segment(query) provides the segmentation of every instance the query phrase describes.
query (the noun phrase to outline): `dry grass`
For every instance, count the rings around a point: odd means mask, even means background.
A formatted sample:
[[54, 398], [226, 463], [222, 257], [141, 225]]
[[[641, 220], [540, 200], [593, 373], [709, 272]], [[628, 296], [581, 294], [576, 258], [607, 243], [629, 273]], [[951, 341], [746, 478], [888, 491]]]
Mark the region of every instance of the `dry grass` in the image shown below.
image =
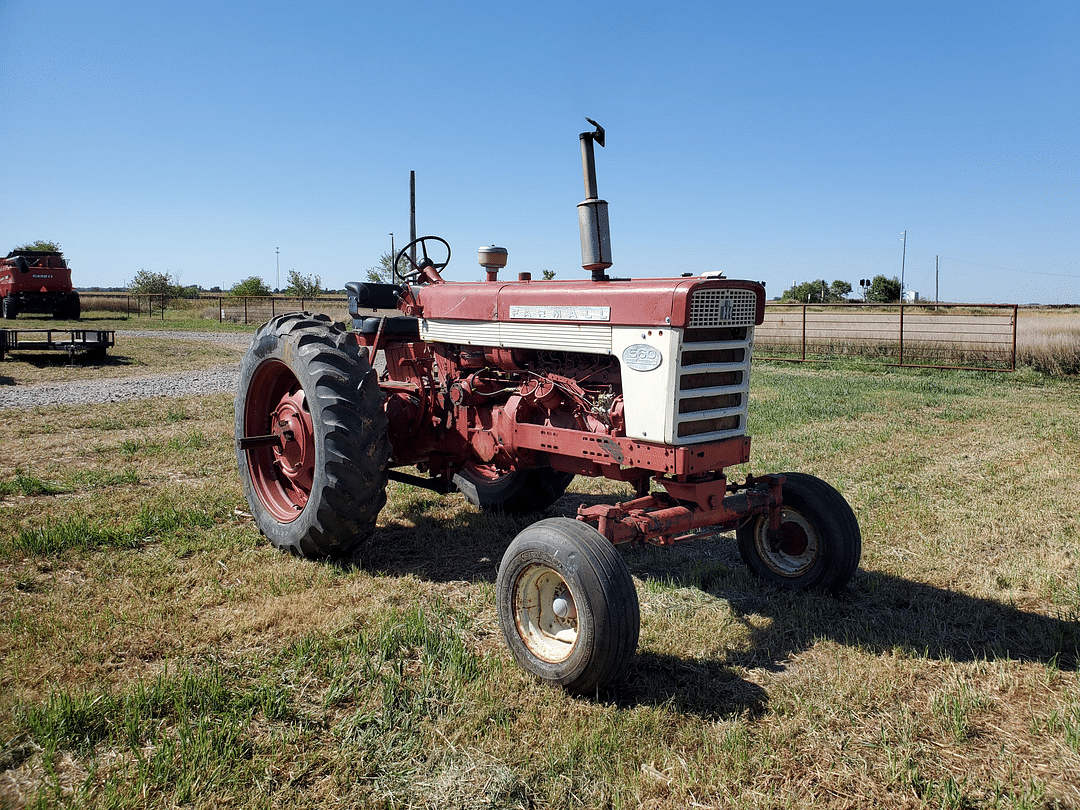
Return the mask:
[[[504, 545], [527, 521], [479, 515], [461, 500], [395, 485], [373, 541], [354, 565], [312, 564], [278, 554], [258, 537], [245, 513], [234, 469], [231, 402], [224, 396], [38, 410], [0, 441], [0, 610], [7, 619], [0, 644], [0, 806], [197, 807], [667, 808], [1080, 807], [1080, 630], [1080, 485], [1072, 470], [1080, 453], [1080, 388], [1028, 372], [1007, 376], [796, 368], [762, 365], [753, 372], [754, 472], [797, 470], [819, 474], [845, 492], [861, 520], [865, 549], [862, 568], [841, 598], [776, 592], [747, 575], [729, 538], [713, 538], [672, 550], [626, 549], [642, 602], [642, 642], [625, 684], [588, 700], [540, 687], [511, 663], [495, 624], [492, 581]], [[554, 511], [571, 515], [578, 504], [625, 496], [618, 484], [578, 479]]]
[[1065, 374], [1074, 375], [1080, 374], [1080, 309], [1058, 309], [1054, 310], [1021, 310], [1018, 325], [1017, 362], [1048, 374], [1061, 375]]

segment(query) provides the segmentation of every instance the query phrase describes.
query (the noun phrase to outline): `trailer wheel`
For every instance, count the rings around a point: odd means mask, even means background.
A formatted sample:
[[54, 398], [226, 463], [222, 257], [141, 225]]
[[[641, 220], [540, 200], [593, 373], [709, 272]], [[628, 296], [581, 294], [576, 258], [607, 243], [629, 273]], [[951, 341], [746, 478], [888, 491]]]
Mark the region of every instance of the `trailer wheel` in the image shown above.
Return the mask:
[[518, 534], [504, 553], [497, 576], [497, 611], [502, 632], [516, 662], [539, 679], [577, 693], [587, 693], [617, 681], [625, 672], [638, 643], [640, 619], [637, 595], [629, 570], [613, 545], [589, 525], [567, 518], [550, 518], [531, 525]]
[[371, 534], [377, 516], [384, 504], [390, 448], [382, 393], [366, 355], [349, 335], [324, 315], [293, 313], [275, 318], [259, 329], [241, 363], [235, 410], [236, 452], [244, 491], [259, 530], [277, 547], [307, 558], [346, 556]]
[[490, 464], [470, 463], [453, 477], [453, 482], [469, 503], [483, 510], [518, 515], [542, 511], [552, 505], [565, 491], [575, 476], [571, 473], [560, 472], [548, 467], [507, 471]]
[[741, 556], [751, 571], [769, 582], [791, 589], [840, 591], [857, 569], [861, 555], [861, 533], [853, 511], [840, 493], [823, 480], [803, 473], [784, 473], [781, 514], [781, 538], [777, 541], [769, 540], [767, 515], [755, 516], [738, 527], [736, 534]]
[[17, 302], [13, 300], [12, 295], [3, 297], [1, 306], [3, 319], [11, 320], [16, 319], [18, 312]]

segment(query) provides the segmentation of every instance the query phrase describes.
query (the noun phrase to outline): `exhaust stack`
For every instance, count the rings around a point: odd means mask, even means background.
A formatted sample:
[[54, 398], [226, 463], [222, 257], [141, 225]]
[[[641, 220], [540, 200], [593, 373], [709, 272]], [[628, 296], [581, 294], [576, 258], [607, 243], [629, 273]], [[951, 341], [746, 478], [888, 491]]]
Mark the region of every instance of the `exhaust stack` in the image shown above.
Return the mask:
[[596, 128], [594, 132], [584, 132], [579, 135], [581, 149], [586, 199], [578, 205], [579, 223], [583, 269], [591, 271], [593, 281], [603, 281], [608, 279], [604, 271], [612, 265], [611, 257], [607, 202], [598, 198], [593, 142], [598, 143], [602, 148], [605, 144], [605, 130], [593, 119], [585, 119]]

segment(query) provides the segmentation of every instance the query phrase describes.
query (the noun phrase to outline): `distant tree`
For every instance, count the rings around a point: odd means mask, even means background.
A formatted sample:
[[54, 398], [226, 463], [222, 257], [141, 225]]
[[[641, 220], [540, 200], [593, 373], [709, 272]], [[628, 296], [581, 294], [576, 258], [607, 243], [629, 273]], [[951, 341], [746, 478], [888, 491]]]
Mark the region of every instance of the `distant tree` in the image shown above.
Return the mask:
[[285, 294], [295, 297], [304, 298], [309, 298], [317, 296], [321, 294], [321, 279], [318, 275], [304, 276], [294, 269], [289, 272], [288, 279], [288, 286], [285, 290]]
[[197, 299], [202, 292], [202, 288], [198, 285], [193, 285], [179, 286], [179, 285], [174, 288], [174, 296], [179, 298], [188, 299]]
[[900, 280], [896, 277], [888, 278], [883, 275], [877, 275], [872, 280], [866, 295], [866, 301], [876, 303], [896, 303], [900, 301], [901, 295], [901, 287]]
[[14, 250], [50, 251], [51, 252], [61, 252], [60, 244], [55, 242], [46, 240], [38, 240], [38, 241], [27, 243], [23, 245], [16, 246]]
[[176, 283], [168, 273], [160, 273], [141, 269], [127, 285], [128, 291], [134, 294], [148, 294], [170, 296], [174, 295], [176, 288]]
[[555, 278], [556, 272], [545, 268], [542, 272], [543, 276], [543, 280], [552, 280]]
[[[379, 264], [371, 268], [367, 272], [367, 280], [371, 282], [380, 283], [392, 283], [394, 279], [391, 269], [393, 264], [393, 256], [388, 253], [381, 255], [379, 260]], [[411, 268], [407, 259], [403, 255], [398, 263], [398, 278]]]
[[783, 293], [782, 300], [788, 300], [797, 302], [814, 304], [839, 302], [845, 300], [846, 295], [850, 293], [853, 287], [847, 282], [835, 279], [831, 284], [826, 284], [824, 278], [797, 284]]
[[235, 284], [230, 290], [231, 294], [237, 296], [266, 296], [271, 295], [271, 291], [265, 282], [260, 278], [256, 276], [251, 276]]
[[840, 280], [834, 280], [829, 288], [828, 294], [831, 300], [839, 302], [845, 300], [852, 291], [852, 285], [848, 282]]

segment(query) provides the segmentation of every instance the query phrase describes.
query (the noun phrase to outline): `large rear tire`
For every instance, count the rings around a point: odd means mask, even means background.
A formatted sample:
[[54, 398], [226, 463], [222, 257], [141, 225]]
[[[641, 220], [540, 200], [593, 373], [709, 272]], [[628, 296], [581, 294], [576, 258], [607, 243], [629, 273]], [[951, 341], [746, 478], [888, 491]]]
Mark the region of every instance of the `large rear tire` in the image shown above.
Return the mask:
[[454, 476], [453, 480], [456, 487], [470, 503], [482, 510], [518, 515], [535, 513], [547, 508], [562, 496], [575, 474], [557, 471], [549, 467], [506, 471], [491, 465], [471, 463]]
[[857, 519], [843, 496], [825, 481], [803, 473], [784, 473], [781, 514], [781, 537], [773, 540], [768, 537], [768, 515], [755, 516], [737, 528], [736, 536], [742, 558], [752, 572], [771, 583], [790, 589], [839, 591], [846, 585], [857, 569], [861, 555], [861, 535]]
[[15, 319], [18, 314], [18, 305], [11, 295], [3, 297], [0, 309], [2, 309], [2, 315], [4, 319], [11, 320]]
[[532, 524], [517, 535], [504, 554], [498, 571], [496, 587], [497, 611], [501, 630], [516, 662], [539, 679], [577, 693], [588, 693], [621, 679], [637, 647], [640, 624], [639, 603], [631, 576], [620, 554], [610, 542], [585, 523], [565, 518], [551, 518]]
[[377, 515], [384, 505], [390, 447], [382, 393], [366, 354], [344, 330], [332, 324], [328, 316], [294, 313], [277, 317], [258, 329], [242, 361], [235, 408], [236, 453], [244, 491], [258, 529], [278, 548], [306, 558], [340, 558], [353, 552], [372, 533]]

